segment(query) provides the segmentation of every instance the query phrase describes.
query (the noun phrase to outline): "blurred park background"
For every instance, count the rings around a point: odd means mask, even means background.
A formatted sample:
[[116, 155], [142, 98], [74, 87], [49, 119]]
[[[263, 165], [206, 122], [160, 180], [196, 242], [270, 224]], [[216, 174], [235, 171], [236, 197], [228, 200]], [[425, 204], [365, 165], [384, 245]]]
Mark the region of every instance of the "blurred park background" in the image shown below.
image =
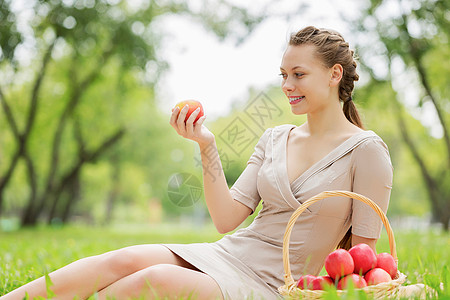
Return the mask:
[[393, 225], [416, 229], [433, 227], [448, 231], [450, 215], [450, 0], [386, 0], [336, 1], [248, 1], [90, 0], [0, 0], [0, 232], [43, 225], [84, 224], [95, 226], [134, 224], [182, 224], [202, 226], [210, 222], [201, 189], [202, 170], [197, 145], [178, 136], [169, 124], [170, 109], [180, 100], [194, 98], [202, 101], [208, 118], [205, 125], [215, 134], [225, 173], [230, 187], [238, 177], [264, 129], [285, 123], [300, 124], [305, 120], [292, 115], [287, 101], [280, 90], [279, 65], [289, 33], [308, 25], [333, 28], [341, 32], [358, 54], [360, 81], [356, 85], [354, 100], [363, 116], [364, 126], [380, 135], [389, 147], [394, 169], [394, 184], [388, 216]]

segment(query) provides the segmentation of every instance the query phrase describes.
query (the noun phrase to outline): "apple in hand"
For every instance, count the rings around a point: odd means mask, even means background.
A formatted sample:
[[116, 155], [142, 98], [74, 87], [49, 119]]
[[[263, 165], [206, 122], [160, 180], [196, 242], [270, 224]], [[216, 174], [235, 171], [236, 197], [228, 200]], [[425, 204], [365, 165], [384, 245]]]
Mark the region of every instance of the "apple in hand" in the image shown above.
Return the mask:
[[353, 286], [356, 288], [362, 288], [367, 286], [366, 280], [361, 276], [353, 273], [353, 274], [348, 275], [339, 280], [337, 287], [337, 288], [341, 290], [347, 288], [350, 282], [353, 282]]
[[377, 265], [376, 267], [380, 268], [386, 271], [390, 275], [392, 279], [395, 278], [398, 269], [397, 264], [394, 259], [392, 255], [388, 253], [381, 253], [377, 255]]
[[312, 289], [315, 290], [325, 290], [327, 286], [328, 287], [334, 286], [334, 282], [332, 278], [329, 276], [317, 276], [312, 282]]
[[316, 276], [310, 275], [304, 275], [300, 277], [297, 283], [297, 287], [301, 289], [311, 289], [312, 287], [312, 283], [316, 278]]
[[354, 264], [353, 259], [349, 252], [343, 249], [337, 249], [329, 254], [326, 258], [325, 263], [325, 268], [329, 276], [334, 279], [338, 279], [343, 276], [353, 273], [354, 268]]
[[180, 108], [179, 109], [180, 112], [186, 104], [187, 105], [189, 106], [188, 112], [186, 113], [185, 122], [186, 122], [191, 114], [198, 108], [200, 108], [200, 109], [199, 113], [194, 121], [194, 123], [201, 117], [204, 115], [204, 111], [202, 106], [200, 102], [195, 100], [185, 100], [176, 104], [174, 108], [176, 107]]
[[354, 262], [354, 268], [353, 273], [363, 275], [370, 270], [377, 266], [377, 257], [375, 253], [370, 246], [364, 243], [362, 243], [354, 246], [348, 251], [352, 257]]
[[368, 285], [375, 285], [382, 282], [388, 282], [392, 279], [388, 272], [380, 268], [374, 268], [366, 273], [364, 277]]

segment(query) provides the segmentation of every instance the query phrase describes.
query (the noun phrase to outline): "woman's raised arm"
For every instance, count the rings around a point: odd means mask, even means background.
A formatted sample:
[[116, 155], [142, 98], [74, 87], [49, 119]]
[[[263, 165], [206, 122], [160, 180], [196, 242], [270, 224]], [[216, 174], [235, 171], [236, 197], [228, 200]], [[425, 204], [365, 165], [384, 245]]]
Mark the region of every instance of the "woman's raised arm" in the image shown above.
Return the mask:
[[203, 124], [206, 117], [203, 116], [194, 124], [195, 119], [199, 113], [199, 109], [193, 112], [185, 122], [186, 113], [188, 112], [188, 107], [186, 106], [180, 111], [177, 106], [173, 111], [170, 119], [170, 123], [177, 133], [185, 138], [195, 141], [199, 143], [203, 170], [204, 193], [207, 206], [212, 219], [219, 233], [226, 233], [233, 230], [238, 226], [249, 216], [252, 211], [250, 208], [239, 202], [234, 200], [230, 193], [222, 167], [214, 136]]

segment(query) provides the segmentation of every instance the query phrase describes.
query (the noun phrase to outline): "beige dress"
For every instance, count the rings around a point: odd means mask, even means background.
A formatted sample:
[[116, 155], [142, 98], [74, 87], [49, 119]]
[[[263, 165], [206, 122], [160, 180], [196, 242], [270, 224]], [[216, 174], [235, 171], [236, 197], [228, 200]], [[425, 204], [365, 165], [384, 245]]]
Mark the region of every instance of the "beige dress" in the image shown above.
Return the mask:
[[[294, 211], [307, 199], [323, 191], [330, 190], [342, 190], [353, 191], [364, 195], [376, 202], [386, 213], [389, 200], [392, 182], [392, 167], [387, 147], [383, 141], [373, 131], [363, 131], [352, 136], [301, 175], [290, 184], [287, 173], [286, 158], [286, 150], [288, 135], [295, 125], [283, 125], [265, 131], [256, 146], [246, 168], [230, 190], [233, 198], [254, 210], [262, 198], [263, 207], [251, 225], [223, 238], [215, 243], [181, 244], [171, 244], [165, 245], [172, 251], [199, 269], [212, 277], [219, 285], [225, 299], [276, 299], [279, 295], [276, 289], [283, 284], [282, 241], [287, 222]], [[295, 280], [302, 274], [318, 274], [322, 269], [326, 256], [332, 252], [351, 225], [353, 234], [369, 238], [379, 238], [383, 226], [379, 218], [366, 204], [348, 198], [336, 197], [322, 200], [310, 206], [298, 219], [293, 229], [290, 244], [290, 258], [292, 274]]]

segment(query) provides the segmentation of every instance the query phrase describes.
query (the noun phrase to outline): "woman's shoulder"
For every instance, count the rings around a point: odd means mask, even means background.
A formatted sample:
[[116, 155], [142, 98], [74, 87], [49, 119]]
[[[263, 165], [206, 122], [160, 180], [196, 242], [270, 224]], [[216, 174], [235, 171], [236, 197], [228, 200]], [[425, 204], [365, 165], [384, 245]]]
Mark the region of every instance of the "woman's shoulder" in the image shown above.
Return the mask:
[[380, 146], [384, 148], [387, 148], [387, 146], [382, 137], [373, 131], [371, 130], [364, 130], [360, 133], [364, 138], [362, 144], [363, 145], [364, 145], [367, 147], [378, 147]]
[[351, 167], [353, 172], [357, 172], [358, 176], [362, 176], [368, 182], [378, 180], [388, 180], [388, 184], [385, 186], [391, 186], [393, 171], [393, 166], [388, 147], [387, 145], [380, 136], [373, 132], [368, 132], [369, 136], [365, 139], [352, 151], [351, 158]]
[[360, 133], [363, 137], [360, 142], [358, 146], [354, 149], [353, 154], [356, 157], [363, 159], [372, 159], [376, 157], [383, 157], [388, 158], [390, 157], [389, 150], [388, 146], [380, 136], [373, 131], [369, 130], [365, 130]]

